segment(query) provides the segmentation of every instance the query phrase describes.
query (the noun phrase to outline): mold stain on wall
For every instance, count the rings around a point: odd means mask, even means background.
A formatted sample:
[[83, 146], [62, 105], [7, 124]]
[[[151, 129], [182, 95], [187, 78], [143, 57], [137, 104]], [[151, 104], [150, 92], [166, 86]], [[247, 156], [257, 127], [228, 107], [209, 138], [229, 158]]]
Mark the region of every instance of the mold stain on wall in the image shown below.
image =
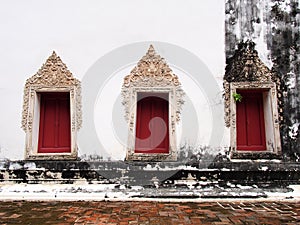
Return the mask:
[[300, 157], [300, 119], [300, 100], [299, 96], [300, 88], [300, 68], [299, 63], [300, 43], [299, 38], [300, 34], [299, 25], [300, 24], [299, 3], [297, 0], [290, 0], [286, 1], [278, 0], [267, 0], [263, 1], [255, 0], [251, 1], [231, 0], [227, 0], [225, 4], [225, 9], [226, 19], [225, 24], [226, 34], [225, 38], [226, 60], [233, 56], [235, 50], [240, 42], [250, 40], [256, 43], [256, 46], [261, 58], [267, 66], [275, 72], [279, 76], [282, 81], [283, 99], [283, 121], [280, 128], [282, 146], [283, 160], [299, 161]]

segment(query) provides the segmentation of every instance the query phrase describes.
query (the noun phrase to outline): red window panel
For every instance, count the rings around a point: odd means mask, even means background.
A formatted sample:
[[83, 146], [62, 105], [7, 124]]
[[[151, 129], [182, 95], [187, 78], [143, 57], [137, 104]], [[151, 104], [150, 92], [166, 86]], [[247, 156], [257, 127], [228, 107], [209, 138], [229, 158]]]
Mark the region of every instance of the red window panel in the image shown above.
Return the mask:
[[237, 135], [237, 150], [253, 151], [257, 151], [266, 150], [265, 127], [263, 105], [263, 91], [258, 91], [252, 90], [254, 91], [242, 91], [238, 92], [242, 95], [242, 101], [236, 103], [236, 113]]
[[137, 104], [136, 130], [135, 153], [169, 153], [169, 117], [168, 109], [169, 109], [167, 98], [167, 94], [164, 96], [140, 96], [140, 99]]
[[70, 96], [68, 92], [56, 92], [54, 93], [41, 93], [40, 104], [40, 119], [39, 130], [38, 153], [62, 153], [71, 152], [71, 142], [70, 119]]

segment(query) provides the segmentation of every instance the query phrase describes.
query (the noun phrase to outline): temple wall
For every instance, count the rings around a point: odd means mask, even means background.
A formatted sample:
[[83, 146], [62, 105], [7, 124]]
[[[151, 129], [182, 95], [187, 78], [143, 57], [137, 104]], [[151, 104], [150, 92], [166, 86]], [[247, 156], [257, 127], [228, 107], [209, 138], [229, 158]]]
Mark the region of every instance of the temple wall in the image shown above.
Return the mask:
[[232, 56], [238, 43], [242, 41], [251, 40], [255, 42], [258, 53], [260, 57], [267, 66], [279, 75], [282, 81], [283, 97], [283, 121], [280, 128], [281, 132], [282, 145], [283, 155], [286, 160], [299, 160], [300, 147], [299, 122], [300, 115], [299, 100], [300, 102], [299, 94], [300, 86], [299, 81], [300, 77], [299, 66], [299, 55], [300, 51], [299, 44], [299, 25], [300, 21], [299, 10], [299, 2], [295, 0], [284, 1], [270, 0], [261, 1], [257, 0], [253, 1], [227, 0], [225, 6], [226, 20], [225, 24], [226, 32], [225, 38], [226, 54], [227, 61]]
[[201, 158], [212, 163], [216, 158], [226, 161], [230, 142], [229, 130], [224, 124], [223, 79], [227, 59], [233, 56], [238, 44], [242, 41], [252, 40], [260, 58], [266, 66], [280, 76], [282, 81], [283, 109], [283, 119], [280, 127], [282, 151], [285, 160], [299, 160], [300, 149], [299, 68], [299, 6], [296, 0], [284, 1], [275, 0], [253, 1], [228, 0], [222, 5], [219, 0], [201, 2], [191, 1], [169, 1], [145, 4], [136, 0], [130, 4], [119, 2], [117, 9], [113, 2], [99, 3], [95, 1], [89, 5], [76, 0], [71, 6], [68, 2], [60, 3], [59, 8], [53, 2], [46, 7], [40, 2], [19, 3], [17, 7], [11, 2], [0, 8], [3, 34], [0, 38], [2, 52], [0, 56], [2, 64], [0, 68], [0, 102], [2, 106], [0, 112], [0, 159], [20, 160], [24, 158], [25, 135], [21, 128], [22, 99], [25, 80], [37, 72], [53, 50], [57, 52], [76, 78], [82, 81], [83, 117], [83, 126], [78, 134], [79, 158], [83, 160], [123, 160], [126, 152], [127, 130], [120, 96], [123, 79], [146, 52], [151, 43], [157, 52], [166, 59], [172, 69], [178, 76], [186, 95], [185, 104], [182, 111], [182, 120], [176, 126], [178, 133], [177, 142], [180, 161], [196, 161]]
[[[212, 110], [211, 101], [215, 100], [215, 104], [221, 105], [222, 92], [221, 87], [225, 64], [224, 41], [224, 4], [219, 4], [219, 0], [202, 2], [192, 1], [179, 1], [147, 2], [133, 1], [129, 4], [121, 1], [85, 3], [81, 1], [69, 2], [51, 2], [47, 6], [37, 1], [15, 4], [8, 2], [0, 8], [2, 34], [0, 40], [2, 52], [0, 56], [2, 62], [0, 69], [0, 101], [1, 105], [0, 116], [0, 159], [20, 160], [24, 159], [25, 145], [25, 135], [21, 128], [23, 92], [26, 79], [36, 73], [54, 50], [61, 58], [75, 77], [82, 81], [83, 117], [83, 129], [78, 133], [79, 157], [85, 158], [91, 155], [97, 158], [124, 159], [125, 154], [124, 145], [127, 140], [126, 133], [126, 122], [124, 118], [124, 109], [120, 102], [120, 95], [123, 79], [146, 52], [150, 44], [153, 44], [157, 52], [164, 57], [174, 71], [180, 78], [186, 93], [186, 106], [183, 110], [183, 118], [178, 126], [178, 146], [188, 144], [194, 147], [200, 145], [209, 145], [212, 134]], [[210, 79], [216, 91], [212, 93], [206, 93], [207, 80], [206, 76]], [[223, 144], [223, 129], [219, 135], [217, 146]], [[96, 127], [96, 131], [88, 133], [89, 123]], [[94, 100], [88, 97], [92, 90], [96, 92]], [[194, 109], [193, 120], [189, 120], [191, 108]], [[195, 128], [198, 132], [191, 132], [190, 126]], [[118, 54], [113, 58], [108, 58], [114, 54]], [[95, 111], [90, 112], [89, 106]]]

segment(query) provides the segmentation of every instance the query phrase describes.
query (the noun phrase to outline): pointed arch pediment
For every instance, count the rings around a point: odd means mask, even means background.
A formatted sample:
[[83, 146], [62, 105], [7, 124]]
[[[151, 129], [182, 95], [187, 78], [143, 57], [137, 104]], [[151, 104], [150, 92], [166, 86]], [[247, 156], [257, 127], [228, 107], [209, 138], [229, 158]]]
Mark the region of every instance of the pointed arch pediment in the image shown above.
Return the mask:
[[138, 86], [180, 86], [180, 83], [178, 79], [177, 75], [174, 74], [169, 66], [166, 62], [164, 58], [163, 58], [155, 52], [154, 48], [151, 44], [145, 56], [142, 57], [142, 58], [130, 73], [124, 79], [123, 87]]
[[72, 73], [68, 70], [67, 66], [62, 61], [60, 57], [58, 57], [54, 50], [51, 56], [50, 56], [38, 71], [36, 74], [29, 78], [26, 82], [26, 86], [31, 86], [33, 85], [58, 87], [61, 86], [71, 86], [75, 85], [75, 86], [80, 84], [79, 80], [73, 77]]
[[232, 58], [228, 60], [226, 68], [226, 72], [224, 78], [228, 82], [275, 82], [276, 80], [275, 74], [265, 65], [259, 57], [258, 53], [255, 49], [255, 44], [251, 41], [246, 41], [248, 42], [243, 42], [239, 44], [238, 48]]

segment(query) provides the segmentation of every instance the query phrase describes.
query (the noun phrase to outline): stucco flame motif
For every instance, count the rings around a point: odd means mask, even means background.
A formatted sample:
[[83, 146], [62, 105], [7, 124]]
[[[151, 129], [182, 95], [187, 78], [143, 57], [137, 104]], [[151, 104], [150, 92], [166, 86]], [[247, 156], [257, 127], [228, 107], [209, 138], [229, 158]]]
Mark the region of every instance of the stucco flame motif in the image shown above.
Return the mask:
[[184, 94], [177, 76], [173, 72], [166, 62], [164, 58], [157, 54], [153, 46], [151, 44], [147, 52], [128, 75], [124, 79], [122, 90], [123, 104], [125, 107], [125, 117], [127, 121], [130, 119], [130, 105], [131, 99], [129, 98], [133, 96], [132, 88], [136, 87], [140, 87], [153, 88], [154, 92], [156, 88], [168, 87], [174, 89], [175, 96], [176, 100], [175, 102], [176, 112], [176, 121], [180, 121], [180, 114], [181, 108], [184, 102], [183, 98]]
[[163, 58], [155, 52], [154, 48], [151, 44], [146, 54], [138, 63], [131, 72], [131, 73], [124, 78], [124, 82], [123, 87], [136, 86], [165, 86], [170, 85], [179, 86], [180, 82], [178, 81], [178, 77], [173, 73], [171, 69]]

